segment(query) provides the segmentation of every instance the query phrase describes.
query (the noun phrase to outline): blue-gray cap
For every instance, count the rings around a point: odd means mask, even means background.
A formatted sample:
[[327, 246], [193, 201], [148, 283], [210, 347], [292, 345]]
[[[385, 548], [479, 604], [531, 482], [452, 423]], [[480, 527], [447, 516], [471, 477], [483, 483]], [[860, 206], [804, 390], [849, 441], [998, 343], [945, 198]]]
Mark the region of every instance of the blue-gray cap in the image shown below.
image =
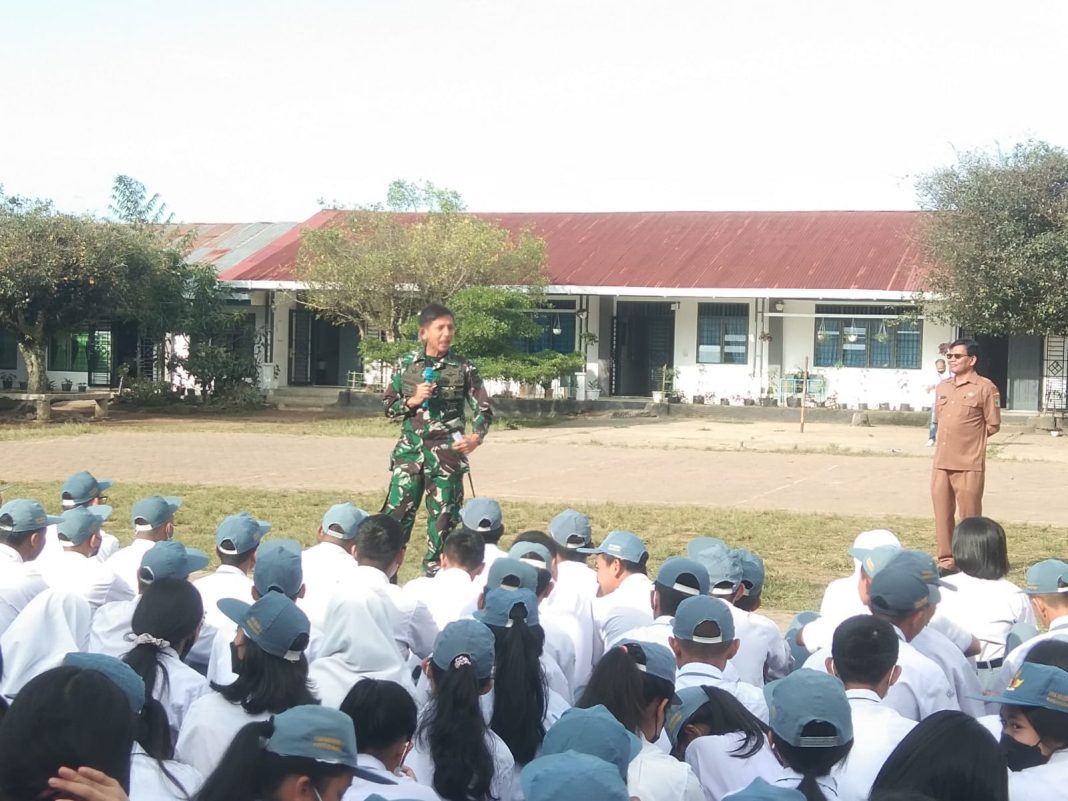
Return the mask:
[[485, 624], [473, 619], [462, 619], [446, 625], [435, 640], [431, 657], [432, 662], [442, 671], [467, 666], [473, 666], [478, 678], [484, 680], [489, 679], [493, 673], [495, 654], [495, 636]]
[[941, 596], [938, 588], [946, 588], [955, 591], [957, 587], [940, 579], [937, 561], [930, 555], [923, 551], [904, 549], [891, 559], [888, 566], [901, 567], [913, 572], [928, 586], [931, 603], [936, 604], [940, 602]]
[[65, 510], [57, 526], [60, 544], [66, 547], [72, 547], [80, 545], [99, 532], [103, 523], [110, 515], [113, 507], [106, 505], [97, 505], [92, 507], [76, 507]]
[[[715, 644], [731, 642], [735, 639], [735, 628], [730, 607], [727, 603], [717, 598], [705, 595], [684, 599], [677, 608], [672, 624], [672, 634], [675, 639], [704, 644]], [[699, 635], [695, 632], [706, 623], [714, 623], [719, 631], [718, 635]]]
[[641, 539], [632, 532], [616, 530], [609, 532], [598, 548], [577, 548], [578, 552], [588, 554], [601, 554], [633, 563], [641, 563], [648, 553], [645, 545]]
[[800, 791], [794, 788], [769, 784], [765, 779], [757, 777], [750, 785], [739, 791], [723, 797], [722, 801], [805, 801], [806, 796]]
[[1068, 563], [1058, 559], [1048, 559], [1039, 562], [1028, 569], [1025, 578], [1025, 593], [1035, 595], [1064, 593], [1068, 592]]
[[366, 512], [350, 503], [341, 503], [330, 507], [325, 514], [321, 523], [322, 531], [328, 535], [343, 540], [350, 540], [355, 537], [357, 528], [368, 516]]
[[173, 518], [175, 514], [182, 505], [182, 500], [174, 496], [160, 496], [156, 495], [144, 498], [136, 502], [132, 508], [131, 519], [136, 532], [150, 531], [162, 526]]
[[[764, 693], [769, 709], [769, 725], [777, 737], [796, 747], [828, 747], [844, 745], [853, 739], [851, 710], [844, 687], [839, 679], [821, 671], [802, 668], [779, 680], [774, 681], [765, 686]], [[834, 734], [817, 736], [803, 736], [805, 726], [817, 721], [828, 723], [834, 730]]]
[[503, 523], [501, 507], [496, 500], [486, 497], [478, 497], [468, 500], [460, 510], [460, 519], [465, 528], [482, 533], [488, 533], [496, 531], [502, 527]]
[[644, 655], [644, 664], [636, 659], [640, 671], [663, 679], [674, 686], [676, 674], [676, 658], [670, 649], [661, 644], [627, 639], [622, 641], [616, 646], [628, 652], [636, 646]]
[[507, 588], [487, 589], [484, 598], [484, 608], [475, 612], [475, 618], [486, 625], [506, 628], [512, 626], [515, 619], [523, 620], [528, 626], [539, 625], [537, 598], [533, 592], [527, 589], [508, 589]]
[[902, 552], [902, 547], [893, 545], [883, 545], [872, 548], [852, 548], [848, 550], [849, 555], [858, 560], [865, 575], [872, 578]]
[[696, 555], [707, 548], [714, 547], [718, 547], [729, 548], [726, 542], [719, 538], [713, 537], [701, 536], [690, 540], [687, 545], [687, 553], [690, 558], [696, 559]]
[[39, 502], [28, 499], [14, 499], [0, 506], [0, 534], [18, 534], [36, 531], [43, 529], [50, 525], [60, 523], [61, 517], [47, 515]]
[[732, 549], [740, 563], [742, 570], [743, 595], [747, 597], [755, 597], [761, 595], [766, 576], [765, 564], [762, 558], [751, 550], [743, 548]]
[[111, 656], [95, 653], [71, 652], [63, 658], [63, 665], [101, 673], [110, 680], [126, 695], [133, 713], [140, 714], [146, 699], [146, 690], [144, 680], [126, 662]]
[[741, 563], [736, 553], [723, 543], [713, 538], [700, 538], [696, 541], [702, 543], [702, 547], [694, 548], [692, 542], [688, 550], [691, 558], [703, 565], [708, 572], [712, 595], [728, 597], [733, 596], [741, 585], [743, 573]]
[[1056, 666], [1024, 662], [1009, 684], [1007, 689], [999, 695], [973, 697], [988, 703], [997, 703], [1030, 708], [1042, 708], [1068, 715], [1068, 672]]
[[548, 548], [540, 543], [528, 542], [517, 542], [511, 548], [508, 554], [510, 558], [516, 559], [538, 570], [551, 570], [553, 557]]
[[694, 560], [683, 557], [672, 557], [663, 562], [657, 574], [655, 583], [659, 586], [693, 596], [708, 594], [710, 586], [708, 573], [704, 566]]
[[292, 599], [298, 594], [303, 584], [302, 555], [300, 545], [295, 540], [279, 539], [265, 542], [258, 548], [253, 578], [255, 588], [262, 596], [271, 591], [277, 591]]
[[872, 612], [898, 618], [932, 606], [931, 589], [915, 572], [906, 566], [891, 565], [880, 569], [872, 579], [869, 591], [869, 606]]
[[592, 541], [592, 528], [588, 516], [573, 509], [566, 509], [559, 513], [549, 522], [548, 531], [553, 540], [565, 549], [572, 550], [589, 546]]
[[629, 801], [630, 797], [626, 782], [619, 775], [614, 766], [596, 757], [573, 751], [568, 751], [534, 759], [520, 773], [520, 782], [524, 798], [529, 801]]
[[216, 529], [215, 540], [216, 547], [221, 554], [232, 555], [242, 554], [256, 549], [262, 539], [272, 528], [270, 523], [256, 519], [246, 512], [242, 512], [225, 517]]
[[491, 564], [487, 574], [486, 587], [487, 591], [498, 588], [507, 590], [524, 589], [536, 592], [537, 586], [537, 573], [535, 568], [517, 559], [509, 557], [503, 557], [496, 560]]
[[542, 756], [571, 751], [588, 754], [615, 765], [622, 779], [626, 780], [630, 763], [641, 750], [640, 740], [623, 726], [603, 704], [587, 708], [570, 708], [546, 731], [542, 747]]
[[277, 592], [268, 592], [251, 605], [236, 599], [228, 598], [217, 601], [217, 608], [240, 627], [246, 635], [266, 653], [290, 662], [298, 662], [307, 647], [310, 633], [310, 626], [308, 618], [289, 597]]
[[667, 709], [665, 721], [665, 731], [673, 747], [677, 745], [679, 733], [690, 718], [703, 706], [711, 700], [706, 686], [694, 686], [677, 690], [676, 695]]
[[208, 555], [196, 549], [188, 548], [173, 539], [156, 543], [143, 555], [138, 572], [138, 578], [140, 582], [147, 585], [158, 579], [171, 578], [186, 580], [190, 574], [206, 567], [210, 561]]
[[263, 749], [282, 757], [299, 757], [322, 763], [357, 768], [357, 746], [352, 718], [338, 710], [320, 705], [299, 705], [273, 716], [273, 732], [264, 745]]
[[98, 480], [87, 471], [81, 471], [69, 477], [63, 484], [61, 488], [61, 504], [66, 509], [85, 504], [102, 495], [114, 483], [109, 480]]

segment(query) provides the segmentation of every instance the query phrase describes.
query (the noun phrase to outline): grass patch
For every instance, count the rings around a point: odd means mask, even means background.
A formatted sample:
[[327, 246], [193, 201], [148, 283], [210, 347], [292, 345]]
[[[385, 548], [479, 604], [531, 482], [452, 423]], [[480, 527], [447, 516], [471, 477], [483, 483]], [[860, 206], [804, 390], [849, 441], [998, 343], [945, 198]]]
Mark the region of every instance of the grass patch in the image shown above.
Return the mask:
[[17, 441], [52, 438], [71, 437], [100, 433], [105, 430], [102, 423], [93, 423], [73, 421], [65, 421], [60, 423], [41, 425], [34, 423], [0, 425], [0, 441]]
[[[871, 518], [825, 514], [816, 515], [777, 511], [752, 511], [684, 506], [597, 504], [583, 508], [590, 515], [598, 541], [609, 529], [630, 529], [644, 538], [651, 549], [651, 574], [663, 559], [685, 552], [686, 542], [698, 535], [719, 536], [734, 546], [746, 546], [764, 556], [769, 574], [763, 602], [771, 609], [794, 610], [817, 608], [827, 581], [851, 573], [853, 563], [846, 553], [858, 531], [881, 526], [895, 531], [906, 545], [929, 550], [934, 534], [929, 520], [903, 517]], [[272, 491], [243, 488], [125, 483], [114, 486], [109, 498], [116, 511], [107, 529], [125, 542], [130, 538], [129, 514], [134, 501], [149, 494], [174, 494], [182, 497], [185, 503], [176, 520], [177, 537], [184, 543], [214, 554], [213, 531], [223, 516], [244, 510], [273, 523], [272, 537], [290, 537], [308, 545], [314, 542], [321, 515], [332, 504], [346, 499], [371, 512], [380, 509], [383, 493], [360, 493], [347, 497], [328, 491]], [[1007, 524], [1014, 580], [1021, 584], [1025, 567], [1061, 550], [1068, 529], [1048, 526]], [[510, 544], [512, 534], [529, 529], [544, 529], [548, 520], [560, 510], [559, 504], [503, 501], [507, 531], [504, 544]], [[27, 497], [41, 499], [49, 511], [57, 512], [60, 482], [18, 482], [6, 493], [8, 498]], [[417, 574], [426, 523], [419, 516], [401, 578], [405, 580]]]

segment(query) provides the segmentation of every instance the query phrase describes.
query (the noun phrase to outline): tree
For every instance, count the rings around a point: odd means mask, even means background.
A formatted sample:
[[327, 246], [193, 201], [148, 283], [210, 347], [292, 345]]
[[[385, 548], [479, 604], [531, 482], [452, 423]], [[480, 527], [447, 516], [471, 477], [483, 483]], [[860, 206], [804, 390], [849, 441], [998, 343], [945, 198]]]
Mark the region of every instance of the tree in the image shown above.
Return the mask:
[[339, 220], [324, 228], [302, 232], [297, 264], [297, 274], [308, 286], [305, 303], [329, 320], [354, 324], [364, 338], [369, 328], [381, 330], [389, 342], [401, 338], [401, 326], [429, 302], [449, 302], [462, 288], [481, 285], [514, 286], [535, 283], [541, 278], [545, 257], [544, 243], [529, 232], [516, 234], [466, 213], [459, 194], [425, 183], [420, 185], [399, 181], [389, 187], [386, 204], [365, 207], [344, 213]]
[[1068, 151], [1038, 141], [1018, 145], [1007, 153], [971, 153], [961, 156], [959, 164], [933, 172], [917, 183], [921, 206], [932, 213], [920, 236], [930, 266], [925, 277], [925, 290], [936, 299], [921, 301], [924, 313], [937, 320], [952, 322], [975, 332], [992, 335], [1068, 333]]

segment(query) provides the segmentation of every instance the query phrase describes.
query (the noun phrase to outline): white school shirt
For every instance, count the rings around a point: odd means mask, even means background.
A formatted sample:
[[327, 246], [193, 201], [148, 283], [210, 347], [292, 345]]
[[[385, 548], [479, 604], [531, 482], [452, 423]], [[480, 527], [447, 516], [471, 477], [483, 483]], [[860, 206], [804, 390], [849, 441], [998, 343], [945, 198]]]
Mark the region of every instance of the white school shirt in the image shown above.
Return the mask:
[[1030, 768], [1017, 772], [1009, 771], [1009, 801], [1068, 801], [1068, 750], [1063, 749], [1052, 754], [1049, 761], [1044, 765]]
[[204, 619], [197, 639], [186, 658], [192, 664], [206, 666], [209, 662], [217, 631], [231, 628], [233, 623], [217, 606], [218, 601], [224, 599], [234, 599], [252, 604], [251, 591], [253, 584], [252, 579], [240, 569], [232, 566], [220, 565], [215, 571], [196, 580], [193, 584], [200, 594], [204, 611]]
[[470, 610], [475, 607], [479, 591], [468, 572], [460, 568], [440, 569], [434, 577], [418, 577], [405, 584], [403, 590], [410, 600], [422, 602], [430, 612], [439, 630], [444, 628], [447, 624], [468, 616]]
[[937, 611], [977, 637], [980, 642], [981, 650], [976, 659], [982, 663], [1005, 657], [1005, 642], [1010, 629], [1018, 623], [1034, 624], [1034, 617], [1028, 597], [1019, 587], [1006, 579], [988, 580], [977, 578], [961, 573], [944, 577], [943, 581], [955, 587], [956, 591], [943, 591]]
[[641, 742], [641, 750], [628, 765], [627, 785], [629, 794], [637, 797], [643, 801], [704, 801], [705, 796], [692, 767], [685, 762], [681, 762], [661, 750], [656, 744], [648, 742], [644, 736], [639, 735]]
[[0, 692], [8, 701], [12, 700], [25, 685], [43, 672], [59, 666], [67, 653], [84, 651], [88, 643], [91, 610], [87, 602], [77, 595], [46, 589], [34, 597], [0, 638], [0, 652], [4, 657], [3, 674], [0, 680]]
[[725, 735], [712, 735], [695, 738], [688, 746], [684, 756], [686, 763], [692, 767], [703, 790], [705, 801], [718, 801], [730, 793], [747, 786], [758, 777], [770, 782], [780, 775], [782, 768], [765, 740], [763, 746], [752, 756], [745, 758], [732, 755], [744, 742], [744, 738], [740, 733], [735, 732]]
[[709, 686], [721, 689], [731, 694], [756, 717], [766, 724], [769, 722], [769, 709], [764, 694], [761, 689], [725, 674], [725, 672], [710, 664], [691, 662], [677, 669], [675, 685], [676, 691], [697, 686]]
[[167, 683], [159, 672], [151, 695], [160, 702], [167, 713], [173, 741], [177, 737], [190, 707], [199, 697], [212, 692], [206, 678], [180, 660], [175, 649], [168, 647], [160, 650], [162, 667], [167, 671]]
[[440, 797], [431, 787], [412, 780], [407, 776], [390, 773], [382, 762], [369, 754], [359, 753], [357, 757], [357, 763], [360, 768], [384, 780], [395, 782], [392, 784], [380, 784], [358, 776], [354, 777], [350, 787], [343, 796], [342, 801], [365, 801], [369, 796], [377, 794], [387, 801], [402, 799], [414, 801], [441, 801]]
[[[804, 779], [803, 775], [785, 766], [780, 768], [780, 775], [776, 778], [769, 780], [770, 785], [796, 789]], [[816, 778], [816, 783], [827, 801], [837, 801], [839, 797], [836, 782], [831, 775]]]
[[961, 710], [974, 718], [986, 714], [986, 704], [978, 698], [982, 695], [982, 689], [974, 666], [952, 642], [938, 631], [927, 625], [911, 642], [912, 646], [941, 667], [953, 688], [957, 703]]
[[[66, 551], [59, 538], [57, 524], [51, 524], [46, 528], [45, 545], [41, 553], [35, 561], [47, 562]], [[105, 562], [121, 548], [118, 538], [101, 529], [99, 532], [101, 543], [97, 553], [92, 559], [99, 562]]]
[[543, 611], [539, 605], [539, 624], [545, 634], [544, 651], [560, 669], [567, 683], [568, 692], [564, 696], [569, 699], [575, 698], [575, 674], [576, 658], [573, 641], [569, 635], [569, 630], [566, 620], [550, 611]]
[[472, 580], [480, 593], [485, 589], [488, 578], [489, 570], [492, 564], [499, 559], [508, 557], [508, 552], [503, 550], [496, 543], [486, 543], [484, 549], [483, 570]]
[[792, 659], [789, 648], [777, 626], [769, 618], [740, 609], [728, 603], [735, 627], [735, 637], [739, 642], [739, 651], [730, 661], [742, 680], [758, 687], [763, 687], [765, 683], [765, 669], [773, 676], [785, 676], [789, 671], [792, 663]]
[[335, 543], [323, 541], [304, 550], [302, 554], [302, 567], [305, 590], [305, 596], [296, 602], [309, 619], [312, 624], [320, 628], [324, 626], [327, 606], [339, 585], [350, 586], [358, 581], [357, 564], [351, 553]]
[[26, 564], [18, 552], [6, 544], [0, 544], [0, 635], [8, 628], [23, 609], [40, 593], [49, 588], [47, 583], [32, 562]]
[[136, 741], [132, 750], [131, 760], [129, 801], [186, 801], [193, 797], [203, 783], [204, 778], [195, 768], [173, 760], [164, 760], [163, 763], [169, 773], [181, 784], [180, 788], [165, 774], [155, 759], [148, 755]]
[[673, 636], [672, 629], [674, 617], [662, 615], [654, 619], [651, 624], [634, 628], [627, 632], [621, 637], [619, 641], [628, 640], [653, 643], [662, 645], [670, 650], [669, 638]]
[[269, 711], [254, 715], [250, 714], [239, 704], [230, 703], [217, 692], [211, 691], [195, 700], [188, 709], [175, 746], [175, 759], [196, 769], [202, 776], [207, 777], [214, 771], [237, 732], [248, 723], [267, 720], [273, 715]]
[[131, 541], [130, 545], [121, 548], [107, 559], [107, 563], [118, 577], [134, 590], [139, 586], [138, 575], [142, 559], [147, 551], [157, 544], [153, 541], [139, 538]]
[[400, 586], [391, 584], [387, 576], [379, 568], [358, 564], [357, 569], [360, 584], [376, 591], [385, 601], [394, 625], [395, 638], [403, 658], [407, 660], [412, 653], [419, 659], [426, 658], [432, 651], [434, 641], [439, 633], [439, 629], [430, 611], [422, 601], [406, 595]]
[[132, 616], [142, 596], [138, 595], [129, 600], [109, 603], [98, 608], [94, 613], [90, 629], [88, 651], [92, 653], [98, 653], [120, 658], [133, 647]]
[[[490, 752], [494, 768], [494, 774], [489, 787], [489, 794], [499, 801], [522, 801], [523, 796], [519, 784], [519, 774], [513, 757], [503, 740], [492, 730], [487, 728], [485, 740]], [[412, 743], [412, 748], [404, 763], [414, 774], [417, 781], [429, 787], [433, 787], [435, 767], [429, 748], [429, 743], [417, 734]]]
[[83, 597], [95, 609], [107, 603], [132, 599], [135, 594], [134, 590], [114, 572], [110, 565], [65, 548], [62, 552], [40, 566], [40, 574], [51, 587]]
[[628, 575], [614, 591], [594, 599], [591, 606], [596, 631], [605, 650], [609, 649], [624, 638], [632, 629], [653, 623], [651, 600], [652, 583], [646, 575], [636, 573]]
[[585, 687], [596, 661], [601, 655], [599, 639], [595, 631], [592, 610], [592, 602], [597, 593], [596, 573], [583, 563], [559, 561], [557, 565], [557, 577], [552, 591], [539, 608], [540, 614], [549, 614], [561, 623], [561, 628], [574, 644], [575, 666], [572, 684], [576, 695]]
[[1010, 652], [1006, 657], [993, 690], [993, 694], [999, 694], [1005, 690], [1020, 668], [1030, 650], [1038, 643], [1050, 640], [1068, 641], [1068, 613], [1050, 622], [1048, 631], [1022, 643]]
[[867, 801], [875, 779], [889, 755], [915, 726], [916, 722], [905, 718], [884, 703], [875, 691], [864, 689], [847, 689], [846, 693], [851, 710], [853, 724], [854, 744], [847, 758], [836, 766], [832, 773], [836, 780], [840, 801]]

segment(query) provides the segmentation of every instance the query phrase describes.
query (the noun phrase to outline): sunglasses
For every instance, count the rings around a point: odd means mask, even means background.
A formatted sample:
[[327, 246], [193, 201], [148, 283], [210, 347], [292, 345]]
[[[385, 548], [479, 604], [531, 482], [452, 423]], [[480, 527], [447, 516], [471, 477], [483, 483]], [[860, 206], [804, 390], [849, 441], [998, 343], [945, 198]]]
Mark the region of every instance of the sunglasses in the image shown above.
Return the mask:
[[953, 360], [967, 358], [969, 357], [969, 354], [961, 354], [947, 353], [944, 358], [949, 360]]

